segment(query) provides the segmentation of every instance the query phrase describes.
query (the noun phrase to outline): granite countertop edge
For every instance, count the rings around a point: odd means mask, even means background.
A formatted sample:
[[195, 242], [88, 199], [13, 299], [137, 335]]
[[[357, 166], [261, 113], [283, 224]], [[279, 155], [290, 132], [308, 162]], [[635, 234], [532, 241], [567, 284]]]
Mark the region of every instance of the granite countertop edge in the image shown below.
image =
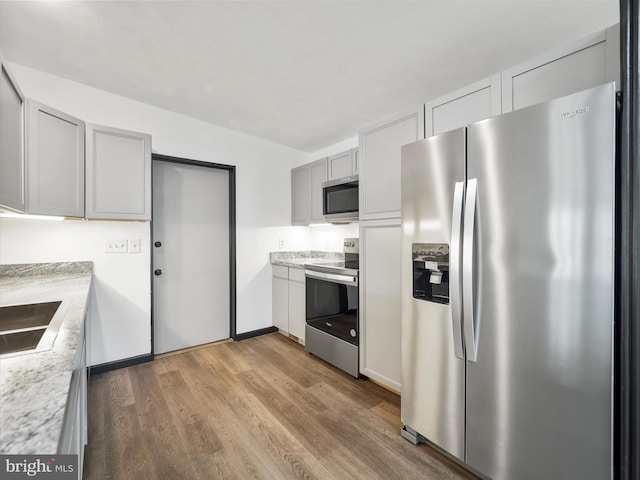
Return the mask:
[[77, 368], [84, 330], [84, 321], [92, 279], [92, 262], [66, 262], [62, 263], [0, 265], [0, 305], [8, 305], [62, 300], [61, 308], [66, 309], [55, 340], [52, 349], [0, 359], [0, 454], [57, 454], [63, 425], [73, 370]]

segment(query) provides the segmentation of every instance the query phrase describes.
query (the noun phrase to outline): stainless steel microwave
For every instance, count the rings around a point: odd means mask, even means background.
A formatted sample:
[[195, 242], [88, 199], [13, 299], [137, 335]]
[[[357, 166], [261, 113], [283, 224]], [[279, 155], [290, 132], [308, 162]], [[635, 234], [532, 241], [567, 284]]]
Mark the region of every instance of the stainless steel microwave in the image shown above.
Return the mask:
[[333, 223], [347, 223], [359, 220], [359, 195], [358, 191], [359, 177], [356, 175], [335, 180], [324, 182], [322, 190], [323, 194], [323, 215], [326, 220]]

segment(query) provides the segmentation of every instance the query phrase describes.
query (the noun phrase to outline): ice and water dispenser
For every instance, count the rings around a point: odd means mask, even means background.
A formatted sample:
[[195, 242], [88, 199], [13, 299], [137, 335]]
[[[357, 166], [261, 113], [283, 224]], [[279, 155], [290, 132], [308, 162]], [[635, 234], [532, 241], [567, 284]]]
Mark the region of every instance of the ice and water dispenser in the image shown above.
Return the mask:
[[449, 304], [449, 246], [446, 244], [422, 244], [416, 243], [412, 245], [413, 281], [413, 297], [417, 299], [427, 301], [444, 304]]

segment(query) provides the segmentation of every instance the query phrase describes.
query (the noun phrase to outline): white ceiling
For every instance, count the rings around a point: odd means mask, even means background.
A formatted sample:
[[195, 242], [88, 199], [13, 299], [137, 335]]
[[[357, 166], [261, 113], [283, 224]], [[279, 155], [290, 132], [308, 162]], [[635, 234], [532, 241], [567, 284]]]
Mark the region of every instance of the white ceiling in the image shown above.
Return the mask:
[[308, 152], [312, 152], [356, 135], [359, 129], [414, 104], [422, 103], [551, 49], [556, 45], [577, 39], [618, 22], [618, 0], [546, 1], [463, 1], [300, 1], [278, 2], [212, 1], [98, 2], [92, 1], [0, 2], [0, 46], [7, 60]]

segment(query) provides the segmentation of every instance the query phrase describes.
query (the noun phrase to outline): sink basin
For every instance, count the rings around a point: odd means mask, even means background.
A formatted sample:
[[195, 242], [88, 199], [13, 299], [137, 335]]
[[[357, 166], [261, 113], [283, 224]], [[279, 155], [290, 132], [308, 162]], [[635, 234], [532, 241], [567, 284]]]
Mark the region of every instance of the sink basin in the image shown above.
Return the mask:
[[0, 334], [12, 330], [36, 327], [45, 327], [49, 324], [61, 302], [53, 302], [30, 304], [17, 305], [0, 307]]
[[46, 329], [42, 328], [41, 329], [0, 335], [0, 355], [18, 352], [33, 350], [36, 348], [42, 337]]
[[[38, 351], [50, 348], [57, 334], [57, 330], [63, 315], [56, 316], [62, 301], [6, 306], [0, 307], [0, 357], [23, 352]], [[55, 317], [58, 321], [53, 321]]]

